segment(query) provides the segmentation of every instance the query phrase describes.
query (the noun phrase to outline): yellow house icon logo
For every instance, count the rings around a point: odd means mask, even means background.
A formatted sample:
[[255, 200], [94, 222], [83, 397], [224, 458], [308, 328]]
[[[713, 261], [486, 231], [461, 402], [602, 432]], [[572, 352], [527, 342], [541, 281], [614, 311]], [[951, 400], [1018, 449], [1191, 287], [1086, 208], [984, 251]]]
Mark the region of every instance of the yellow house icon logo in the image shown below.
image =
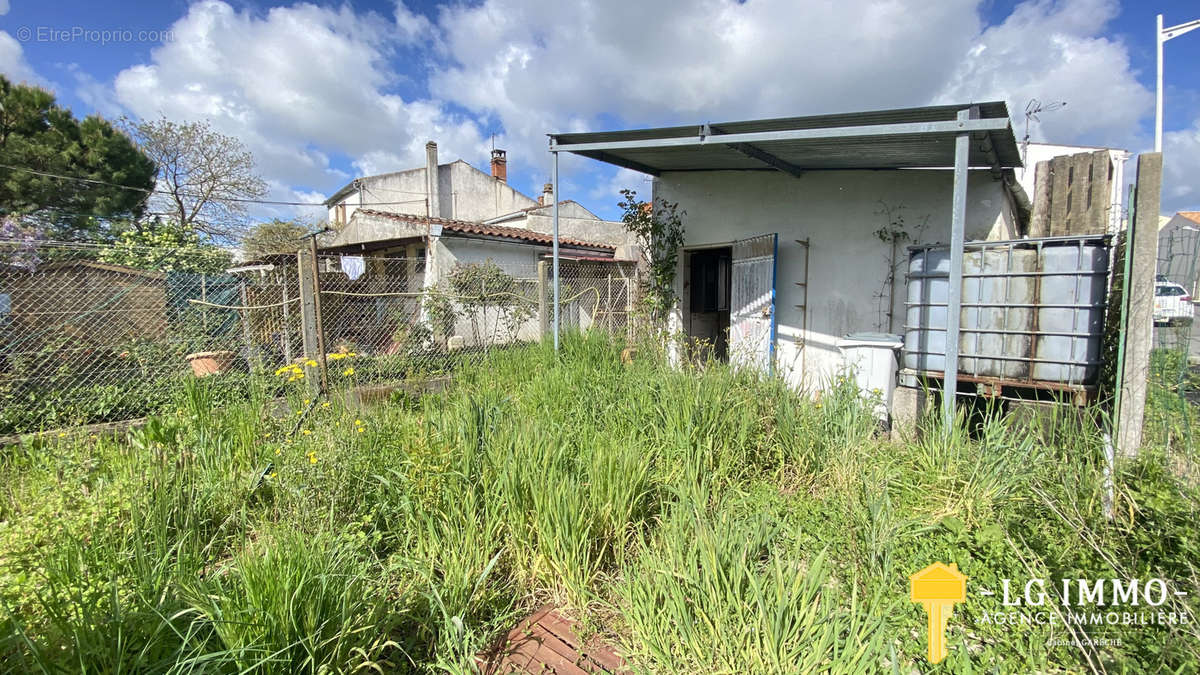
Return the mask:
[[933, 664], [939, 663], [946, 658], [945, 629], [955, 603], [963, 602], [966, 597], [966, 578], [958, 569], [955, 563], [948, 565], [936, 562], [910, 576], [910, 599], [914, 602], [922, 604], [926, 611], [928, 619], [928, 660]]

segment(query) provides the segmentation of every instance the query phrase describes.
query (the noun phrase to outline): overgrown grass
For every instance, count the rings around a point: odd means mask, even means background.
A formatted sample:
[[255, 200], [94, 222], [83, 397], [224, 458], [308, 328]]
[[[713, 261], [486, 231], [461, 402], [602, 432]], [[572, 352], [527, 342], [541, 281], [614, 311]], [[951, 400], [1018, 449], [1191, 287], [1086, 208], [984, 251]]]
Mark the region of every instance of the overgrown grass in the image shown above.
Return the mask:
[[975, 591], [1036, 578], [1166, 578], [1188, 595], [1171, 601], [1175, 611], [1197, 611], [1197, 493], [1155, 449], [1118, 468], [1112, 520], [1104, 518], [1103, 438], [1088, 418], [1069, 414], [1031, 424], [997, 418], [984, 423], [975, 438], [931, 427], [921, 442], [901, 444], [878, 439], [870, 410], [844, 380], [816, 401], [779, 384], [714, 366], [701, 371], [672, 369], [645, 347], [634, 364], [622, 365], [619, 345], [597, 336], [570, 336], [559, 355], [541, 346], [493, 354], [482, 366], [459, 371], [450, 392], [361, 411], [307, 401], [301, 389], [289, 393], [290, 413], [274, 418], [263, 392], [215, 413], [210, 382], [191, 384], [176, 414], [156, 419], [124, 440], [50, 437], [0, 454], [0, 597], [5, 607], [0, 668], [23, 672], [473, 672], [473, 657], [524, 612], [547, 600], [563, 606], [623, 651], [635, 671], [668, 673], [871, 672], [925, 669], [924, 609], [908, 601], [908, 575], [935, 561], [956, 562], [969, 579], [970, 600], [956, 607], [949, 625], [947, 671], [1196, 671], [1197, 626], [1091, 626], [1074, 631], [1116, 642], [1085, 648], [1056, 644], [1074, 637], [1060, 625], [996, 625], [984, 617], [1010, 608]]

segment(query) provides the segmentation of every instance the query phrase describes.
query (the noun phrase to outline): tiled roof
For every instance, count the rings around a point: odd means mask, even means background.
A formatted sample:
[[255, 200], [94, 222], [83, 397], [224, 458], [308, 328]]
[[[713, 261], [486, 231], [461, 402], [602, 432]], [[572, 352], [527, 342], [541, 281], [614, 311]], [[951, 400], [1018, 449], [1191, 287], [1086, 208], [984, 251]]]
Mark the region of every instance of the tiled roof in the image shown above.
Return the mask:
[[1200, 224], [1200, 211], [1182, 211], [1177, 213], [1181, 216], [1198, 224]]
[[[486, 225], [475, 222], [406, 214], [400, 214], [360, 208], [355, 211], [355, 215], [360, 214], [391, 219], [404, 222], [429, 225], [434, 224], [441, 225], [443, 229], [459, 233], [508, 238], [551, 245], [553, 241], [552, 235], [519, 228], [494, 225]], [[609, 250], [615, 250], [614, 246], [607, 244], [560, 237], [559, 241], [561, 245]]]

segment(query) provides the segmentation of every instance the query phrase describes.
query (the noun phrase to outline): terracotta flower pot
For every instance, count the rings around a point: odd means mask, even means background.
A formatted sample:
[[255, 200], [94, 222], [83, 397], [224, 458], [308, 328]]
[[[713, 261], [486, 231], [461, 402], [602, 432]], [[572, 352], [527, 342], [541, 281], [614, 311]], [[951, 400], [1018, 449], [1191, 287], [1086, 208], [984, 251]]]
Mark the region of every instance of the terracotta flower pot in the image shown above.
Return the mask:
[[207, 352], [199, 352], [190, 354], [185, 357], [190, 364], [195, 377], [203, 377], [224, 372], [230, 369], [235, 355], [234, 351], [211, 351]]

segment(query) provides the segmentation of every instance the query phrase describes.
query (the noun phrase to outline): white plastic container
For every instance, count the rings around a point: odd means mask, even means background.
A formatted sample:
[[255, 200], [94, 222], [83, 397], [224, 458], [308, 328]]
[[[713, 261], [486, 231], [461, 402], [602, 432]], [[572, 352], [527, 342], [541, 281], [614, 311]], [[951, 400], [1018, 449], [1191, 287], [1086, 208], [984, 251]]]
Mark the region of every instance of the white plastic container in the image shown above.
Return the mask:
[[901, 335], [867, 332], [850, 334], [839, 340], [837, 345], [843, 354], [843, 360], [848, 370], [853, 374], [857, 387], [864, 398], [875, 402], [874, 409], [875, 416], [883, 423], [888, 423], [892, 395], [896, 385], [896, 375], [898, 368], [898, 353], [905, 343]]

